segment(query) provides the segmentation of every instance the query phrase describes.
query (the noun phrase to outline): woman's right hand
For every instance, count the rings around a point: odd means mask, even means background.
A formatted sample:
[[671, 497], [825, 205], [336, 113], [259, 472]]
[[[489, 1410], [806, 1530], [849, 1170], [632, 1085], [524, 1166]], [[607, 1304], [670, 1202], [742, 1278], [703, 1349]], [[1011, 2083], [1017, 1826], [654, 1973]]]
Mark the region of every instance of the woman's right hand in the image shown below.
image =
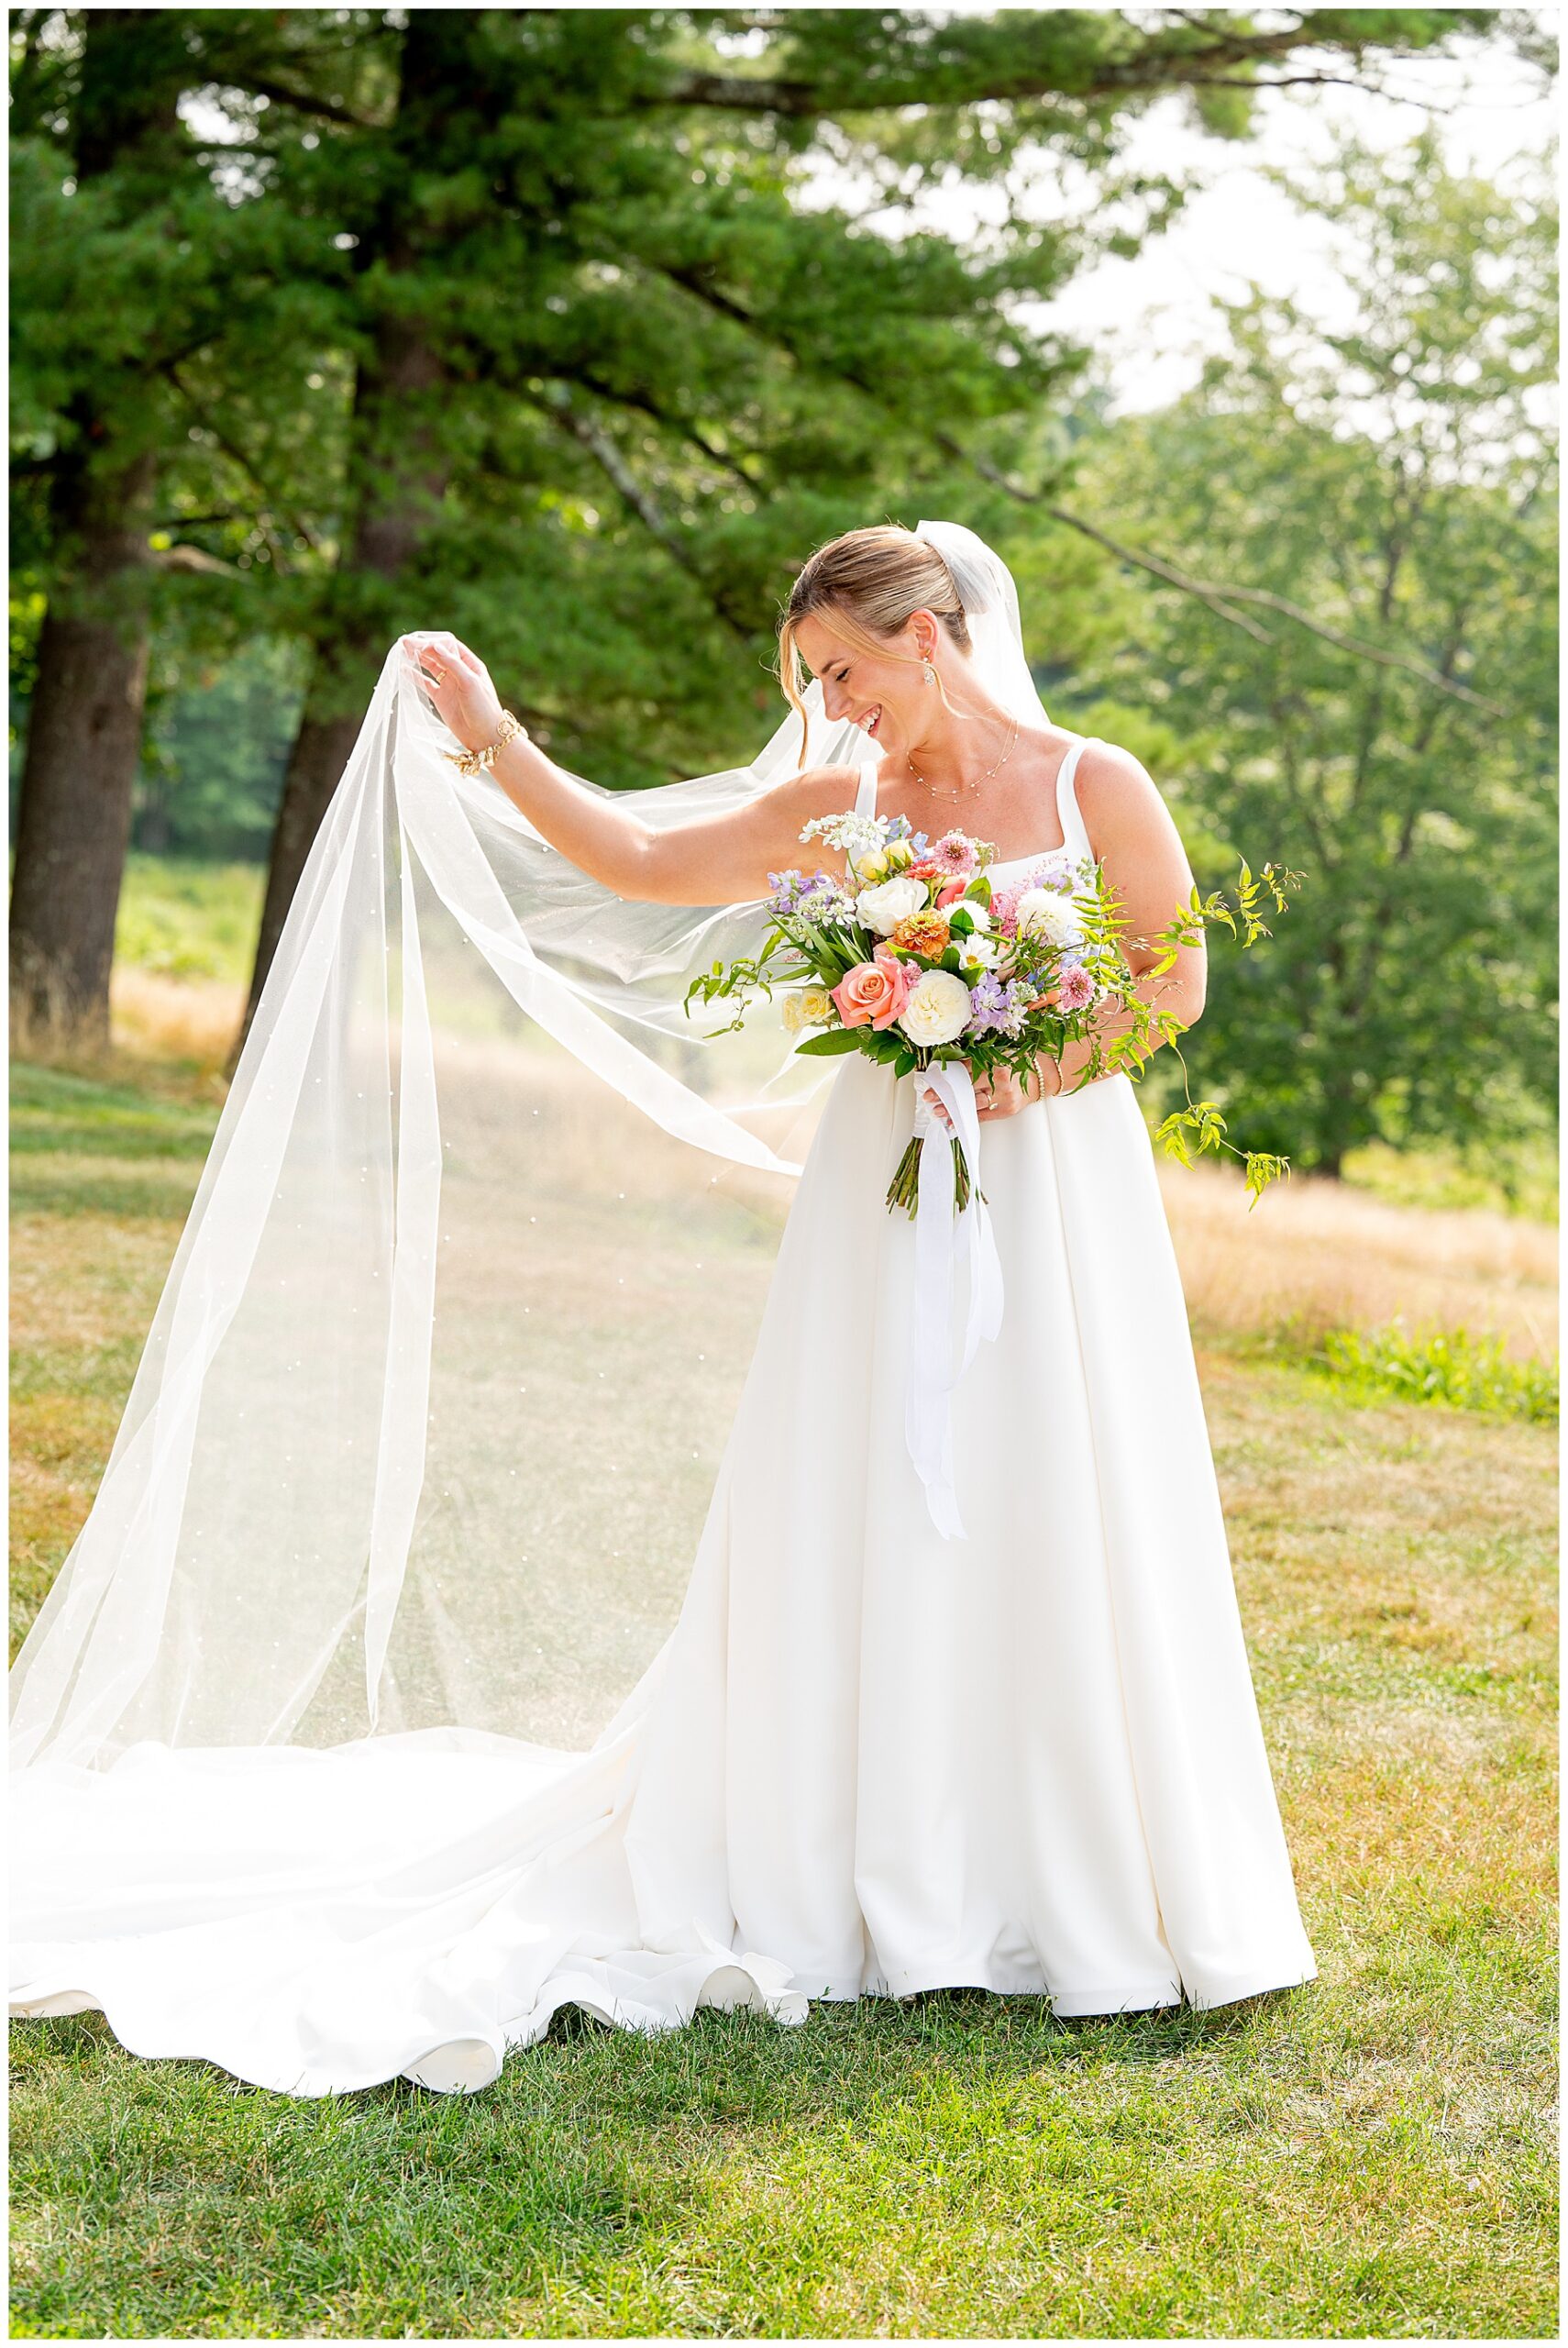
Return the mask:
[[480, 750], [494, 740], [504, 713], [485, 664], [455, 636], [446, 631], [408, 633], [399, 640], [420, 677], [421, 684], [451, 733], [470, 751]]

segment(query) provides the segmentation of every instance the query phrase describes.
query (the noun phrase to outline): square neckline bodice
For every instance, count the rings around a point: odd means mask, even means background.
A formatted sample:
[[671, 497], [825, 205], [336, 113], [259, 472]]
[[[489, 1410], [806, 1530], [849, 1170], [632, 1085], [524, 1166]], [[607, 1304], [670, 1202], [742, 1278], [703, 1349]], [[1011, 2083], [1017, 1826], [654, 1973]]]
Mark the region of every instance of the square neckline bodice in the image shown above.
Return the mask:
[[[1064, 842], [992, 863], [986, 869], [989, 878], [1013, 873], [1065, 856], [1094, 862], [1094, 855], [1077, 803], [1074, 772], [1082, 751], [1088, 742], [1097, 738], [1075, 734], [1059, 767], [1055, 783], [1058, 816], [1064, 835]], [[863, 764], [856, 801], [856, 814], [875, 815], [878, 759], [875, 756]]]

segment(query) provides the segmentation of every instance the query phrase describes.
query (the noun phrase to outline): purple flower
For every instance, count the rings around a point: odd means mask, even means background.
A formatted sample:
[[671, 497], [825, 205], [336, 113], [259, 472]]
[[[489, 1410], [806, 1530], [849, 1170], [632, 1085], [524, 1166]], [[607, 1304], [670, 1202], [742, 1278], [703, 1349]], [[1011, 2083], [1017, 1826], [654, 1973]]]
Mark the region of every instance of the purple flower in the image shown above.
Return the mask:
[[1025, 1023], [1030, 1002], [1036, 990], [1027, 981], [1016, 980], [1003, 981], [993, 973], [986, 971], [971, 988], [971, 1013], [967, 1031], [975, 1036], [997, 1031], [1012, 1037], [1020, 1035]]

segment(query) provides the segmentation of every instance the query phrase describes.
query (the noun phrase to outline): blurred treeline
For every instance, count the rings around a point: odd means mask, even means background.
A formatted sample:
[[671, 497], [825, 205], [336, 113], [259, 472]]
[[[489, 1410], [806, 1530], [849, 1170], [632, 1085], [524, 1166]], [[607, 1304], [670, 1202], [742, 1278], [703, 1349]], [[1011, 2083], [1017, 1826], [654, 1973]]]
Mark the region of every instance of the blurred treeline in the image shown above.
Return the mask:
[[[1168, 792], [1202, 886], [1233, 883], [1238, 853], [1305, 875], [1272, 943], [1231, 956], [1185, 1048], [1196, 1095], [1238, 1098], [1232, 1139], [1330, 1169], [1367, 1139], [1507, 1148], [1548, 1130], [1553, 1102], [1555, 465], [1539, 402], [1555, 377], [1555, 223], [1547, 162], [1521, 193], [1452, 177], [1430, 138], [1390, 161], [1349, 148], [1294, 198], [1339, 231], [1351, 315], [1331, 332], [1258, 297], [1231, 310], [1230, 349], [1169, 408], [1111, 423], [1093, 355], [1039, 326], [1040, 306], [1093, 260], [1155, 237], [1188, 191], [1125, 160], [1138, 114], [1175, 90], [1216, 141], [1246, 134], [1257, 82], [1375, 77], [1390, 55], [1539, 37], [1512, 11], [1309, 11], [1284, 31], [1231, 12], [1012, 10], [946, 21], [909, 10], [13, 10], [12, 1002], [19, 1041], [91, 1047], [105, 1037], [116, 906], [127, 847], [266, 863], [258, 981], [389, 645], [405, 628], [447, 626], [478, 648], [534, 735], [573, 770], [633, 788], [748, 757], [782, 710], [768, 664], [791, 570], [820, 540], [868, 519], [964, 518], [1008, 555], [1052, 715], [1133, 748]], [[914, 216], [936, 188], [988, 224], [960, 238]]]

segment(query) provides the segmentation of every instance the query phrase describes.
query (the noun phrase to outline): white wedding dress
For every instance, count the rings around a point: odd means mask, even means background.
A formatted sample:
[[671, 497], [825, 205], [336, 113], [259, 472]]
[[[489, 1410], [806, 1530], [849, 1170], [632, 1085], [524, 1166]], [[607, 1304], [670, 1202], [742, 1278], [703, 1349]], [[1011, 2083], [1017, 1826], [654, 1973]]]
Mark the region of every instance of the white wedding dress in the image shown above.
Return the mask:
[[[51, 1771], [47, 1805], [18, 1790], [13, 2011], [103, 2010], [119, 2040], [140, 2055], [208, 2057], [246, 2080], [302, 2097], [358, 2088], [403, 2074], [437, 2089], [478, 2089], [568, 2001], [633, 2028], [678, 2025], [702, 2004], [751, 2004], [799, 2022], [812, 2001], [965, 1985], [1045, 1998], [1065, 2016], [1223, 2002], [1314, 1978], [1251, 1680], [1185, 1307], [1146, 1127], [1125, 1073], [983, 1126], [982, 1175], [1006, 1282], [1003, 1324], [955, 1389], [951, 1424], [965, 1541], [934, 1531], [906, 1447], [903, 1417], [915, 1226], [883, 1198], [914, 1116], [913, 1082], [853, 1054], [839, 1066], [796, 1193], [678, 1625], [605, 1732], [587, 1753], [559, 1753], [466, 1727], [378, 1735], [330, 1750], [130, 1751], [106, 1773]], [[1057, 853], [1089, 853], [1071, 781], [1080, 740], [1062, 768]]]

